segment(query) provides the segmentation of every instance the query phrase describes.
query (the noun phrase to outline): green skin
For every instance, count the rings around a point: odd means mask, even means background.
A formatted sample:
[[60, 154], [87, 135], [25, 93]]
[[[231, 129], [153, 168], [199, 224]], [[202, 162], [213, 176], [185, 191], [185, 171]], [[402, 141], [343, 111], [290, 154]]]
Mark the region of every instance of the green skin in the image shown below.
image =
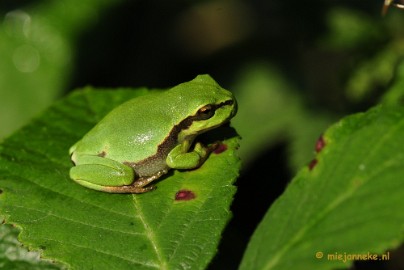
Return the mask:
[[235, 115], [237, 110], [236, 101], [230, 92], [222, 88], [208, 75], [199, 75], [193, 80], [179, 85], [167, 91], [153, 93], [130, 100], [114, 109], [80, 140], [70, 148], [71, 158], [75, 165], [70, 171], [70, 177], [79, 184], [92, 189], [113, 193], [144, 193], [155, 188], [147, 185], [165, 174], [171, 169], [193, 169], [199, 167], [206, 159], [211, 151], [215, 148], [216, 144], [206, 147], [197, 141], [191, 149], [195, 136], [220, 126], [228, 121]]

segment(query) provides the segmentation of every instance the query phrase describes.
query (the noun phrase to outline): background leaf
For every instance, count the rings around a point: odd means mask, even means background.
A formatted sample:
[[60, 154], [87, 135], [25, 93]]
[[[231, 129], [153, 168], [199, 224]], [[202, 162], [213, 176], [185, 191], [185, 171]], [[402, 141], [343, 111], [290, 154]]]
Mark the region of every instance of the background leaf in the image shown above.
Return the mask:
[[[21, 228], [20, 240], [25, 245], [36, 250], [40, 249], [44, 257], [66, 263], [74, 269], [204, 269], [214, 255], [221, 233], [230, 216], [229, 207], [236, 188], [232, 185], [238, 174], [239, 160], [234, 154], [238, 139], [234, 137], [226, 140], [227, 150], [219, 154], [212, 154], [202, 167], [196, 170], [180, 172], [176, 171], [157, 183], [157, 190], [145, 194], [137, 195], [108, 194], [84, 188], [69, 179], [68, 174], [71, 163], [67, 150], [74, 143], [112, 108], [130, 98], [148, 93], [144, 88], [137, 91], [124, 90], [114, 91], [92, 91], [88, 89], [74, 93], [46, 111], [44, 115], [6, 140], [0, 147], [0, 185], [2, 192], [0, 199], [1, 212], [7, 223], [15, 224]], [[197, 197], [188, 201], [175, 201], [176, 193], [181, 190], [191, 190]]]
[[256, 63], [252, 64], [242, 72], [241, 72], [235, 85], [230, 88], [235, 92], [239, 107], [237, 116], [232, 122], [235, 127], [242, 138], [240, 152], [241, 158], [245, 166], [252, 166], [254, 162], [257, 163], [255, 159], [266, 150], [280, 142], [290, 140], [291, 144], [288, 150], [289, 166], [295, 171], [305, 165], [312, 156], [313, 152], [312, 142], [317, 138], [332, 121], [333, 117], [328, 114], [321, 111], [310, 112], [307, 108], [297, 90], [276, 69], [268, 65]]
[[[404, 107], [384, 107], [380, 106], [367, 112], [350, 116], [336, 124], [324, 134], [325, 146], [316, 157], [317, 163], [312, 169], [306, 168], [300, 171], [281, 197], [273, 204], [254, 234], [242, 261], [241, 269], [334, 269], [348, 266], [352, 260], [345, 263], [341, 260], [328, 259], [328, 254], [368, 254], [380, 254], [388, 249], [396, 248], [403, 239], [404, 213], [401, 208], [404, 203]], [[323, 252], [323, 258], [316, 258], [316, 252]]]
[[[26, 123], [34, 116], [49, 106], [64, 91], [68, 90], [74, 65], [74, 56], [76, 52], [76, 42], [81, 33], [92, 27], [106, 10], [117, 5], [121, 1], [101, 0], [91, 0], [85, 1], [71, 0], [69, 1], [20, 1], [15, 9], [9, 10], [3, 10], [0, 3], [0, 15], [2, 19], [0, 23], [0, 53], [1, 57], [0, 66], [0, 135], [1, 139]], [[4, 7], [13, 6], [17, 3], [5, 3]]]

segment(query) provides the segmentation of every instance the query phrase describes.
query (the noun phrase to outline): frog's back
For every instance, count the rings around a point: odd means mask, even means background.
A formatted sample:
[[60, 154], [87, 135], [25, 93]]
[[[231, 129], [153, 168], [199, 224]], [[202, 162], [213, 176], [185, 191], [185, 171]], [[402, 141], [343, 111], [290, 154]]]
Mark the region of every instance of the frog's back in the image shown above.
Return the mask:
[[[163, 142], [170, 133], [172, 129], [180, 120], [174, 110], [178, 106], [177, 102], [170, 101], [163, 92], [144, 96], [138, 97], [128, 101], [117, 107], [108, 114], [76, 144], [76, 151], [86, 154], [97, 155], [107, 157], [122, 162], [126, 161], [131, 162], [139, 161], [156, 153], [158, 145]], [[163, 104], [164, 106], [155, 107], [154, 104]]]
[[[181, 84], [167, 91], [159, 92], [153, 92], [149, 94], [135, 98], [119, 106], [113, 110], [102, 120], [73, 147], [75, 151], [85, 154], [97, 155], [107, 157], [122, 162], [137, 162], [150, 157], [156, 154], [159, 146], [168, 140], [172, 140], [164, 145], [168, 147], [173, 147], [178, 143], [177, 138], [170, 133], [185, 119], [193, 115], [203, 106], [207, 104], [215, 104], [218, 98], [231, 98], [231, 93], [223, 89], [207, 75], [200, 75], [190, 82]], [[171, 149], [165, 149], [166, 152]]]

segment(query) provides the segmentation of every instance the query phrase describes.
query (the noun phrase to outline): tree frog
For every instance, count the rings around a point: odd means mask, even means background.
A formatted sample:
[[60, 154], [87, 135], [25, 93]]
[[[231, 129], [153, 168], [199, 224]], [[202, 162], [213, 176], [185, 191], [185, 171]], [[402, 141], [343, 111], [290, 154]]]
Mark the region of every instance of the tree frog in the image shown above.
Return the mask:
[[70, 177], [79, 184], [91, 189], [113, 193], [142, 193], [155, 189], [150, 183], [165, 174], [171, 169], [193, 169], [199, 167], [207, 158], [216, 145], [205, 146], [198, 142], [194, 143], [195, 136], [220, 126], [228, 121], [236, 114], [237, 108], [236, 101], [232, 93], [222, 88], [208, 75], [200, 75], [191, 81], [183, 83], [163, 92], [152, 92], [147, 95], [134, 98], [113, 109], [80, 140], [70, 148], [69, 152], [74, 165], [70, 170]]

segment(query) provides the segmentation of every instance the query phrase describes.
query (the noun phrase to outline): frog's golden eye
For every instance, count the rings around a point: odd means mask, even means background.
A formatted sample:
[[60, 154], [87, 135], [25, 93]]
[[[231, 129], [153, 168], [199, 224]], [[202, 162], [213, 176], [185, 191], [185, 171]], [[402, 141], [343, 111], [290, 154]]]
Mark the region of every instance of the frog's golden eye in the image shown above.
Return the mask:
[[207, 105], [199, 109], [197, 113], [198, 119], [203, 120], [209, 119], [210, 118], [214, 115], [215, 111], [214, 107], [211, 105]]

